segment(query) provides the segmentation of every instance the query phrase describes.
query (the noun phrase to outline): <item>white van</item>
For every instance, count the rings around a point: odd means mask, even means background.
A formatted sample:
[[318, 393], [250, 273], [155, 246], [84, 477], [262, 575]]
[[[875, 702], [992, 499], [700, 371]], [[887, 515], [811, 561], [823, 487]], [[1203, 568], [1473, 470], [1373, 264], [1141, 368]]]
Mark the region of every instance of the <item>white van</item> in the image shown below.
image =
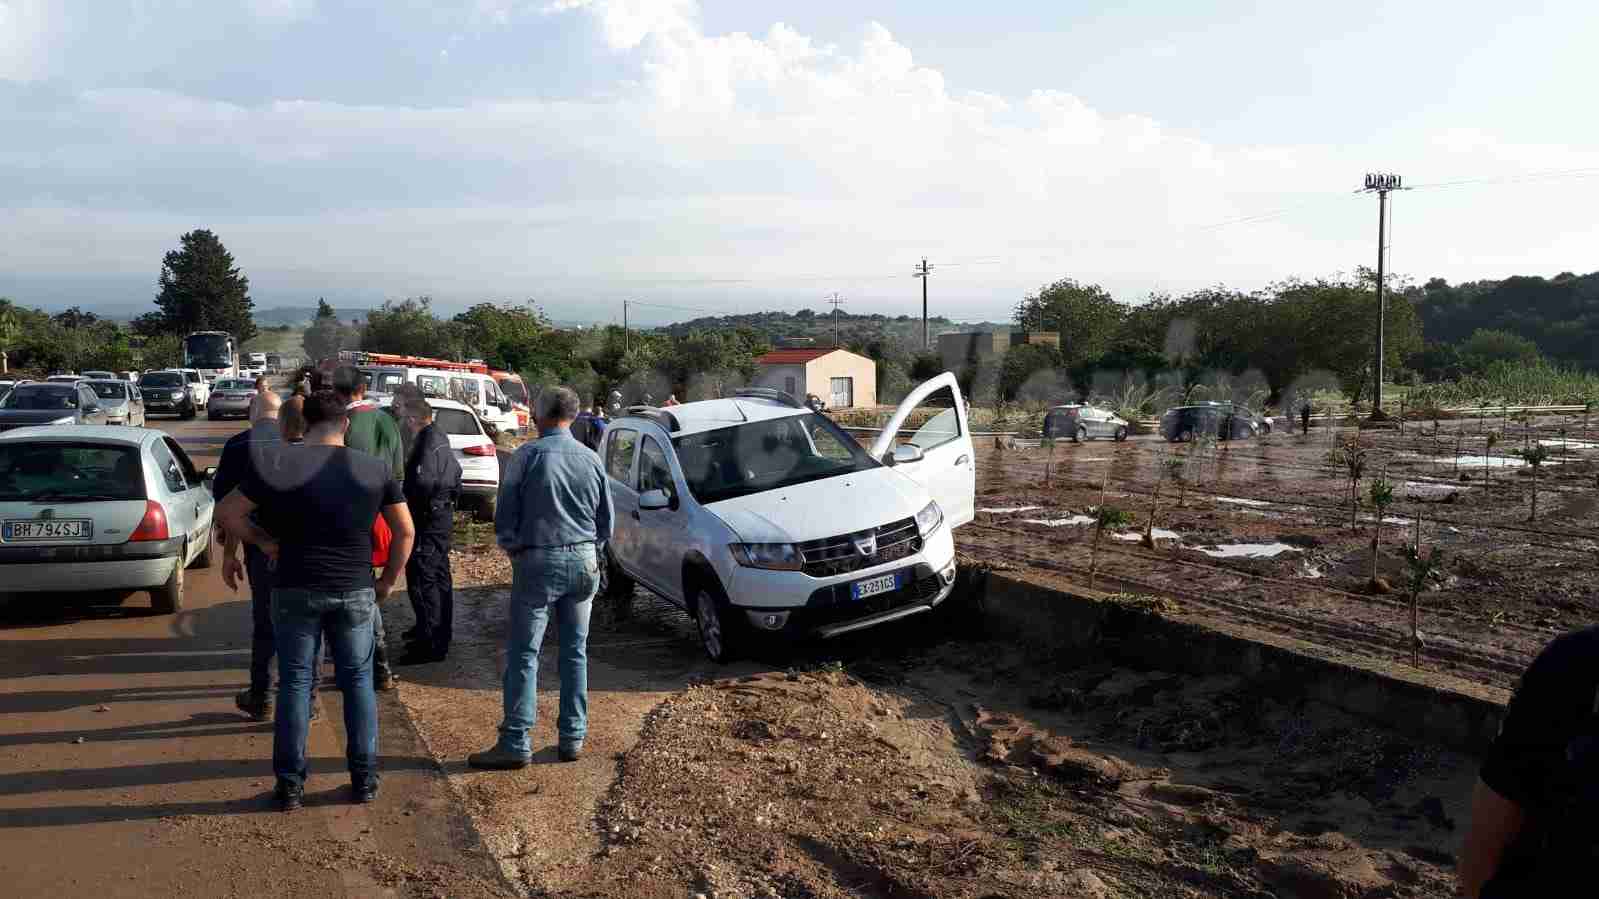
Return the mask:
[[502, 433], [515, 434], [520, 425], [512, 403], [503, 393], [494, 378], [488, 374], [421, 368], [406, 369], [406, 379], [416, 384], [426, 396], [454, 400], [472, 408], [486, 422], [495, 425]]

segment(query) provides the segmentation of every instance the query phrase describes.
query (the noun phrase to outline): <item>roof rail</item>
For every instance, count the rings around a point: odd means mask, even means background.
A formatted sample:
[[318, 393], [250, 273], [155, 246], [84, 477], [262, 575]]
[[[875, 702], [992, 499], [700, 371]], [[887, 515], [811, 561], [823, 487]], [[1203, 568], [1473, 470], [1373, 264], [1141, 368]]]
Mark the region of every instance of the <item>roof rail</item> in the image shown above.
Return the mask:
[[743, 387], [736, 390], [734, 394], [735, 398], [758, 398], [771, 400], [782, 403], [793, 408], [806, 408], [804, 404], [789, 393], [773, 388]]
[[625, 410], [628, 415], [645, 418], [654, 422], [669, 432], [676, 432], [681, 429], [678, 420], [671, 412], [658, 407], [646, 405], [631, 405]]

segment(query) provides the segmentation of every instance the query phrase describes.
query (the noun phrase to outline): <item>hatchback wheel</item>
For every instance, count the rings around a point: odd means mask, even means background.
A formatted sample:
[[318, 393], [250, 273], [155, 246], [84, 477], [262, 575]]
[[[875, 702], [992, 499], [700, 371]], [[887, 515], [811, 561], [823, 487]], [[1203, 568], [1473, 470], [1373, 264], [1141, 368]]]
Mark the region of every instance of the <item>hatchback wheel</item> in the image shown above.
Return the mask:
[[734, 656], [729, 640], [728, 622], [724, 618], [722, 609], [711, 589], [699, 587], [695, 597], [695, 616], [702, 643], [708, 658], [715, 663], [722, 664], [732, 660]]
[[150, 591], [152, 609], [159, 614], [173, 614], [181, 610], [183, 605], [184, 579], [184, 570], [183, 557], [181, 554], [175, 561], [173, 571], [164, 585]]
[[1082, 443], [1086, 442], [1088, 438], [1088, 432], [1085, 425], [1079, 425], [1075, 434], [1075, 442]]
[[1121, 426], [1116, 429], [1114, 436], [1114, 441], [1121, 442], [1126, 440], [1128, 435], [1128, 430], [1126, 426]]

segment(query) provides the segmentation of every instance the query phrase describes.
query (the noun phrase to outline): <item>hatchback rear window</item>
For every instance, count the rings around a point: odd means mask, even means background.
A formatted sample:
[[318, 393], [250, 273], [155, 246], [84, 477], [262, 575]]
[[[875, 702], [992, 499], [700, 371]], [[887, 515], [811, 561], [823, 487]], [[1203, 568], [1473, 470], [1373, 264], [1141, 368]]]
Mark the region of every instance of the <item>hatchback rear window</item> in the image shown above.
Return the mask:
[[63, 503], [146, 499], [144, 476], [138, 448], [132, 446], [51, 442], [16, 442], [0, 443], [0, 501], [29, 501]]
[[447, 435], [458, 435], [481, 436], [483, 433], [474, 415], [470, 413], [454, 409], [434, 409], [434, 424]]
[[22, 410], [59, 410], [74, 409], [78, 407], [79, 393], [76, 385], [22, 385], [12, 390], [0, 403], [0, 408], [6, 408]]

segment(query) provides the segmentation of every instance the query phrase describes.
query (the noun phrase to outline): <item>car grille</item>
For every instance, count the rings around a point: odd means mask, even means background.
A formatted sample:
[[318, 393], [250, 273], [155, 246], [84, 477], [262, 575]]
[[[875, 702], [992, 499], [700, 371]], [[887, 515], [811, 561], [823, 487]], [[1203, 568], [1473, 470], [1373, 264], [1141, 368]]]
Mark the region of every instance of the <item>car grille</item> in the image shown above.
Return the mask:
[[930, 571], [924, 564], [913, 572], [907, 572], [907, 578], [922, 575], [899, 589], [860, 600], [850, 599], [847, 585], [840, 585], [819, 590], [813, 595], [807, 605], [805, 620], [810, 627], [824, 627], [848, 622], [914, 605], [925, 605], [932, 602], [943, 586], [937, 573], [922, 573]]
[[[920, 551], [922, 543], [914, 518], [907, 518], [868, 530], [800, 543], [804, 573], [814, 577], [831, 577], [906, 558]], [[856, 540], [875, 536], [876, 552], [863, 556], [856, 547]]]

